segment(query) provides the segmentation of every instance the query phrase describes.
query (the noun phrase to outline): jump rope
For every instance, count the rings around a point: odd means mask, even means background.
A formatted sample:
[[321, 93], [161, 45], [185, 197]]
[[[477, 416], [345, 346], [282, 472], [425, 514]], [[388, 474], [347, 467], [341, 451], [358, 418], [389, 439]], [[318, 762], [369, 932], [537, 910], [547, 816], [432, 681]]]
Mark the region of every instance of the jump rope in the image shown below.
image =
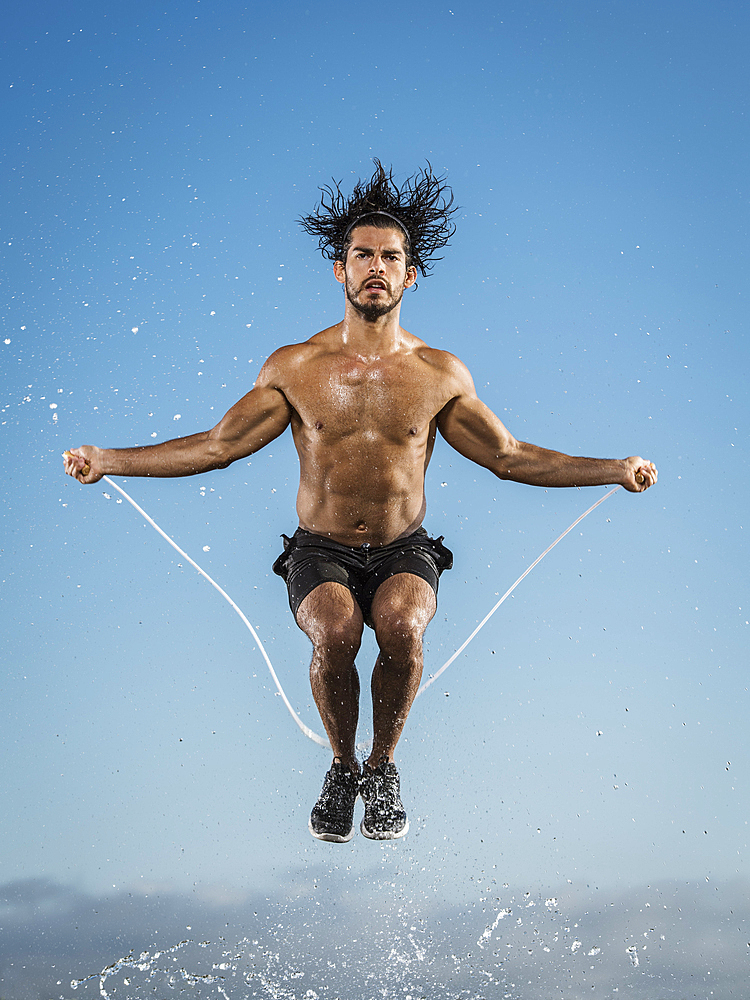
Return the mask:
[[[309, 728], [296, 713], [284, 691], [264, 646], [256, 631], [242, 610], [215, 580], [207, 573], [178, 545], [161, 528], [118, 484], [106, 475], [102, 479], [125, 498], [145, 520], [187, 561], [206, 579], [233, 608], [250, 632], [267, 666], [276, 688], [292, 718], [305, 736], [322, 747], [330, 748], [329, 742]], [[623, 487], [617, 486], [598, 500], [565, 529], [528, 567], [516, 580], [500, 598], [463, 643], [439, 669], [424, 682], [418, 690], [416, 697], [422, 695], [447, 669], [468, 646], [504, 602], [521, 582], [562, 539], [586, 517], [601, 504]]]

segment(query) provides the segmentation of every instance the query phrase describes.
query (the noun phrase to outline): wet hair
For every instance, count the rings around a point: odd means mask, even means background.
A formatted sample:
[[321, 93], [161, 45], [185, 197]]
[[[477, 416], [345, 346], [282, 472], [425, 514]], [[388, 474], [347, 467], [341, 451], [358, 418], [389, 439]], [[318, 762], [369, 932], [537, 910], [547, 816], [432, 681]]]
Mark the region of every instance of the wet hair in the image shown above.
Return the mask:
[[306, 232], [317, 237], [320, 252], [331, 261], [344, 261], [352, 241], [351, 234], [358, 225], [371, 225], [381, 229], [398, 228], [404, 232], [407, 266], [415, 266], [425, 277], [439, 258], [435, 253], [448, 244], [456, 230], [449, 218], [459, 209], [453, 206], [453, 194], [445, 179], [434, 174], [430, 163], [399, 186], [394, 180], [392, 169], [386, 170], [378, 159], [374, 159], [376, 170], [366, 183], [358, 179], [349, 198], [342, 192], [339, 181], [321, 188], [321, 200], [314, 213], [301, 217], [298, 221]]

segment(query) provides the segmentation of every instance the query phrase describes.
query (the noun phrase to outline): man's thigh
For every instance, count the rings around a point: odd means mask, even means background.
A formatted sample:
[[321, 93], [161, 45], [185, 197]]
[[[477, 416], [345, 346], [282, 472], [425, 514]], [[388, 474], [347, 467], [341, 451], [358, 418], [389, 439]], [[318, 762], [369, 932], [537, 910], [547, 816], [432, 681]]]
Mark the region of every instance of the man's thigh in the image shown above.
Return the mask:
[[[441, 573], [452, 566], [452, 554], [442, 543], [442, 539], [431, 539], [423, 528], [411, 535], [374, 551], [373, 558], [369, 561], [363, 582], [364, 586], [362, 594], [357, 596], [363, 609], [366, 622], [376, 629], [375, 610], [379, 610], [381, 617], [391, 609], [400, 608], [431, 609], [427, 621], [435, 614], [436, 600]], [[380, 598], [376, 606], [375, 599], [378, 593]], [[389, 584], [392, 579], [397, 582]]]
[[[299, 611], [309, 595], [322, 587], [332, 601], [346, 601], [346, 594], [341, 592], [353, 593], [356, 589], [357, 567], [356, 557], [344, 547], [324, 537], [299, 529], [291, 539], [284, 536], [284, 551], [274, 563], [273, 571], [284, 579], [288, 592], [290, 608], [299, 624]], [[328, 603], [327, 599], [319, 594], [312, 603], [314, 607]]]

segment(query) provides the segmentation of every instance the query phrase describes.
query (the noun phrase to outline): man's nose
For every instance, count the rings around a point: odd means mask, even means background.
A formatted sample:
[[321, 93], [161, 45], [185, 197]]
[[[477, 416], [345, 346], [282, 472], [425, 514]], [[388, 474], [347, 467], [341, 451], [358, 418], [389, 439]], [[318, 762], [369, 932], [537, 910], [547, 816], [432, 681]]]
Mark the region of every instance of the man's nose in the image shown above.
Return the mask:
[[376, 273], [384, 273], [385, 269], [384, 262], [382, 258], [378, 256], [373, 257], [371, 264], [370, 271]]

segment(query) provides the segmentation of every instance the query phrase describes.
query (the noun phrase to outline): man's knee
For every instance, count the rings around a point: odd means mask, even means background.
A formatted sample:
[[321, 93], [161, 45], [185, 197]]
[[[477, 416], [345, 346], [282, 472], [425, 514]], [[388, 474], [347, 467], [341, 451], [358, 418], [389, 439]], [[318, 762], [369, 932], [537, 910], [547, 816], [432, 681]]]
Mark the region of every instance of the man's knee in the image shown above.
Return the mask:
[[376, 637], [387, 640], [392, 636], [394, 640], [407, 642], [420, 641], [437, 608], [437, 599], [434, 591], [427, 581], [410, 573], [401, 573], [385, 581], [379, 588], [372, 605], [372, 616]]
[[394, 584], [386, 590], [387, 581], [378, 593], [378, 600], [373, 603], [373, 622], [379, 647], [385, 655], [397, 658], [409, 657], [420, 654], [423, 635], [436, 610], [436, 600], [432, 588], [423, 580], [413, 577], [403, 580], [393, 577]]
[[399, 608], [392, 607], [382, 611], [374, 620], [376, 636], [378, 640], [408, 643], [420, 641], [430, 619], [422, 610], [409, 607]]
[[305, 597], [298, 609], [296, 619], [299, 626], [309, 638], [318, 652], [324, 655], [336, 656], [340, 655], [352, 656], [358, 651], [361, 641], [363, 629], [363, 620], [361, 612], [349, 591], [337, 584], [325, 584], [318, 587]]

